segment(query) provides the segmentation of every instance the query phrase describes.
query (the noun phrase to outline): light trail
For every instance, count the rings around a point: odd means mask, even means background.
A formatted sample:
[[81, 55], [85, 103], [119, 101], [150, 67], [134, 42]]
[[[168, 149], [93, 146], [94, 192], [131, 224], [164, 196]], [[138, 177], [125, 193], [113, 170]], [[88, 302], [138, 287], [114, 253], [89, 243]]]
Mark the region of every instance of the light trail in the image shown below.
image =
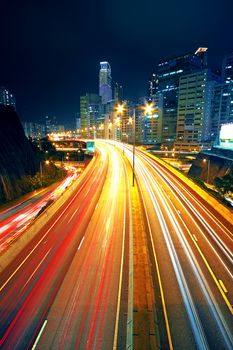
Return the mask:
[[[208, 238], [208, 237], [203, 231], [198, 223], [190, 213], [190, 211], [186, 208], [190, 209], [191, 207], [193, 213], [198, 217], [200, 221], [203, 225], [207, 231], [217, 244], [224, 254], [228, 259], [231, 264], [233, 264], [232, 253], [230, 249], [224, 244], [219, 236], [216, 231], [213, 230], [210, 226], [204, 219], [192, 204], [192, 203], [188, 202], [184, 195], [183, 194], [180, 190], [176, 188], [172, 181], [170, 179], [168, 180], [165, 176], [165, 180], [167, 181], [171, 188], [173, 188], [175, 192], [176, 192], [180, 195], [176, 196], [176, 199], [183, 208], [183, 209], [189, 217], [192, 222], [197, 228], [200, 233], [214, 253], [216, 257], [224, 267], [226, 271], [232, 279], [233, 278], [233, 274], [232, 273], [226, 265], [225, 263], [218, 253], [213, 245]], [[150, 166], [151, 164], [153, 168], [157, 173], [157, 169], [156, 167], [150, 159], [148, 159]], [[186, 206], [182, 203], [179, 197], [183, 197], [182, 198], [186, 204]], [[144, 160], [147, 161], [147, 157], [143, 157]], [[155, 177], [153, 181], [156, 181]]]
[[138, 171], [142, 176], [148, 192], [150, 194], [153, 205], [156, 213], [159, 219], [161, 228], [166, 242], [169, 253], [177, 279], [186, 310], [192, 327], [192, 329], [198, 349], [209, 349], [209, 347], [197, 312], [189, 289], [180, 263], [170, 236], [166, 223], [159, 205], [155, 196], [148, 181], [148, 177], [152, 183], [152, 181], [150, 173], [145, 171], [142, 163], [138, 167]]
[[[182, 295], [195, 337], [197, 343], [200, 348], [208, 348], [208, 344], [203, 329], [201, 325], [202, 321], [198, 318], [198, 312], [195, 308], [185, 277], [182, 274], [182, 269], [179, 263], [179, 259], [176, 254], [174, 246], [172, 246], [172, 238], [170, 237], [168, 228], [164, 226], [165, 222], [160, 207], [163, 207], [175, 232], [179, 240], [200, 287], [210, 309], [217, 326], [221, 333], [227, 349], [231, 349], [233, 344], [232, 334], [228, 327], [208, 284], [193, 252], [178, 221], [180, 220], [188, 233], [212, 278], [224, 300], [232, 315], [232, 305], [226, 297], [226, 288], [216, 277], [201, 249], [197, 243], [198, 241], [196, 235], [190, 232], [182, 217], [181, 211], [176, 209], [170, 196], [165, 189], [157, 183], [157, 178], [162, 178], [170, 188], [171, 192], [191, 220], [203, 237], [223, 267], [232, 279], [232, 273], [208, 238], [210, 236], [221, 250], [227, 259], [232, 265], [232, 251], [226, 244], [216, 231], [214, 225], [223, 231], [227, 238], [231, 239], [230, 231], [226, 228], [207, 211], [203, 207], [195, 198], [188, 193], [187, 189], [183, 190], [184, 186], [180, 185], [177, 180], [172, 177], [167, 170], [163, 170], [162, 166], [157, 166], [152, 160], [139, 152], [137, 152], [136, 165], [136, 170], [139, 183], [142, 181], [146, 187], [146, 191], [150, 196], [156, 213], [160, 223], [173, 265], [175, 271]], [[132, 164], [132, 153], [130, 147], [126, 147], [126, 153]], [[211, 220], [213, 224], [208, 223], [206, 219], [200, 213], [205, 212], [207, 216]], [[191, 198], [198, 205], [198, 209], [186, 198]], [[156, 197], [160, 198], [160, 206], [158, 203]], [[205, 228], [205, 233], [199, 223]], [[183, 289], [187, 290], [184, 295]], [[182, 187], [182, 192], [178, 187]], [[178, 215], [178, 219], [174, 215]]]
[[[5, 291], [5, 296], [1, 300], [1, 305], [6, 305], [8, 309], [8, 315], [11, 316], [11, 307], [15, 309], [12, 314], [12, 318], [10, 324], [6, 319], [6, 329], [3, 334], [3, 327], [1, 327], [2, 335], [0, 342], [4, 349], [10, 342], [13, 345], [9, 348], [20, 346], [24, 340], [28, 335], [29, 330], [25, 323], [32, 322], [33, 318], [38, 318], [38, 323], [31, 323], [30, 327], [34, 324], [36, 328], [33, 334], [36, 335], [45, 316], [60, 286], [64, 279], [64, 274], [66, 273], [73, 255], [77, 251], [78, 243], [71, 245], [71, 238], [77, 236], [76, 227], [82, 223], [76, 223], [71, 229], [67, 228], [67, 232], [62, 231], [62, 240], [57, 237], [58, 241], [56, 243], [56, 237], [59, 233], [53, 234], [51, 229], [56, 230], [61, 224], [65, 225], [66, 221], [65, 217], [67, 212], [71, 207], [82, 191], [90, 183], [90, 179], [98, 183], [98, 189], [100, 189], [105, 178], [104, 175], [106, 165], [101, 168], [97, 164], [92, 167], [87, 176], [83, 178], [78, 190], [72, 198], [63, 207], [60, 213], [56, 215], [56, 218], [53, 223], [38, 242], [33, 248], [35, 250], [30, 252], [30, 256], [26, 255], [22, 262], [5, 281], [1, 287], [1, 292], [6, 286], [8, 287]], [[90, 203], [89, 198], [83, 204], [82, 211], [87, 212], [85, 206]], [[43, 239], [49, 234], [51, 239], [47, 240], [49, 246], [45, 245]], [[20, 268], [24, 265], [26, 261], [28, 261], [22, 273], [18, 274]], [[23, 294], [16, 291], [21, 290], [24, 282], [24, 288], [28, 287]], [[5, 322], [1, 315], [0, 320], [2, 326]], [[9, 282], [14, 278], [14, 283], [10, 287]], [[10, 295], [16, 293], [14, 300]], [[89, 197], [93, 199], [93, 190]], [[98, 190], [95, 194], [95, 198], [98, 198]], [[32, 344], [33, 337], [28, 341]], [[67, 249], [68, 256], [64, 255]], [[80, 226], [85, 229], [85, 224]], [[58, 273], [61, 268], [63, 273]], [[9, 298], [8, 303], [6, 303], [6, 298]], [[94, 211], [95, 202], [92, 205]], [[7, 309], [1, 307], [2, 311]], [[43, 250], [48, 253], [43, 254]]]
[[[71, 172], [66, 178], [55, 190], [51, 191], [42, 190], [38, 192], [34, 196], [30, 197], [27, 201], [18, 204], [0, 213], [0, 252], [4, 251], [8, 248], [11, 243], [17, 239], [24, 233], [26, 229], [30, 224], [37, 216], [42, 209], [52, 201], [56, 200], [66, 189], [69, 186], [76, 180], [79, 174], [75, 168]], [[45, 191], [44, 195], [40, 193]]]

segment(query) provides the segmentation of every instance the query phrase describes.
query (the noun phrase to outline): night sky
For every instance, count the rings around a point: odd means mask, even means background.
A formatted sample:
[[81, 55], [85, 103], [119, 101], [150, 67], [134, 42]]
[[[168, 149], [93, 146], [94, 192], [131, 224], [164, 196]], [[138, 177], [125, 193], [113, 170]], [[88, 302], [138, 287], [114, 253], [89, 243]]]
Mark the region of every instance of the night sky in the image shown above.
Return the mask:
[[151, 75], [157, 62], [166, 57], [191, 51], [201, 46], [208, 47], [208, 63], [213, 68], [221, 67], [222, 56], [233, 51], [233, 0], [165, 0], [161, 1], [153, 0], [120, 0], [116, 1], [108, 0], [69, 0], [65, 1], [39, 0], [1, 1], [0, 20], [1, 39], [0, 60], [0, 84], [6, 87], [16, 95], [17, 111], [21, 120], [42, 122], [45, 115], [56, 116], [61, 124], [73, 121], [75, 112], [79, 111], [79, 96], [88, 92], [98, 92], [98, 79], [99, 61], [106, 60], [111, 64], [113, 80], [123, 84], [125, 98], [136, 100], [147, 93], [147, 82]]

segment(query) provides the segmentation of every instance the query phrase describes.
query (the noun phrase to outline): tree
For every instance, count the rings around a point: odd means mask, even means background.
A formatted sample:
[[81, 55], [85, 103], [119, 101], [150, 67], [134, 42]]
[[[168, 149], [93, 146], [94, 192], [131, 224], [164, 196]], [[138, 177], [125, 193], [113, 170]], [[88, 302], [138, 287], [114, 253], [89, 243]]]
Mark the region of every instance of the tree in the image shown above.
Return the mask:
[[226, 175], [221, 178], [217, 177], [215, 178], [214, 183], [215, 187], [223, 194], [226, 194], [228, 192], [233, 192], [233, 172], [230, 173]]

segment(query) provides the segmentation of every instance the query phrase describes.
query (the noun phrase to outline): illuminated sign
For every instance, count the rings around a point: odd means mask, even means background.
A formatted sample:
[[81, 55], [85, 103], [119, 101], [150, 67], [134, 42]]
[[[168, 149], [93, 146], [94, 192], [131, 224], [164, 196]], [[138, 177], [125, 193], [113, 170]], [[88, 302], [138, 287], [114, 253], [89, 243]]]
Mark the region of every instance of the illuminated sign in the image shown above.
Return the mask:
[[219, 140], [220, 138], [220, 147], [224, 148], [233, 149], [233, 123], [228, 123], [230, 124], [225, 124], [221, 126], [220, 135]]
[[209, 49], [207, 48], [200, 47], [196, 50], [195, 54], [196, 56], [196, 54], [205, 52]]
[[87, 145], [86, 148], [87, 153], [94, 153], [95, 151], [95, 143], [92, 141], [87, 141], [86, 144]]

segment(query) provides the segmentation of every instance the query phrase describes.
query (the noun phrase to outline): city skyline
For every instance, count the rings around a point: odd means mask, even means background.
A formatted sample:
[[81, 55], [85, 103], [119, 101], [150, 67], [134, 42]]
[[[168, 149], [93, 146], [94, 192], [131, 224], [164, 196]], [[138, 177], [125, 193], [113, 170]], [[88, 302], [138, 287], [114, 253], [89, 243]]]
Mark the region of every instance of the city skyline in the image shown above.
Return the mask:
[[[0, 64], [1, 86], [5, 86], [16, 96], [17, 108], [21, 120], [32, 121], [40, 121], [46, 115], [56, 116], [60, 122], [73, 120], [74, 115], [79, 109], [79, 97], [85, 93], [98, 91], [98, 78], [99, 62], [105, 60], [111, 64], [113, 81], [120, 82], [124, 88], [124, 94], [127, 98], [135, 100], [147, 93], [147, 83], [157, 63], [164, 58], [192, 51], [200, 46], [208, 47], [208, 60], [210, 68], [220, 68], [223, 56], [232, 52], [230, 36], [232, 25], [230, 21], [230, 15], [233, 4], [229, 1], [225, 1], [220, 12], [216, 6], [216, 1], [212, 2], [206, 1], [204, 5], [199, 1], [195, 2], [195, 7], [187, 8], [184, 1], [180, 1], [176, 6], [171, 3], [168, 12], [164, 5], [149, 2], [142, 9], [139, 2], [121, 4], [113, 11], [108, 3], [104, 1], [90, 3], [91, 12], [86, 4], [81, 5], [71, 1], [66, 5], [61, 3], [35, 4], [26, 1], [22, 7], [14, 1], [9, 4], [4, 4], [4, 17], [1, 22], [3, 35], [2, 42], [3, 53]], [[168, 15], [166, 24], [163, 18]], [[203, 32], [203, 21], [205, 24]]]

